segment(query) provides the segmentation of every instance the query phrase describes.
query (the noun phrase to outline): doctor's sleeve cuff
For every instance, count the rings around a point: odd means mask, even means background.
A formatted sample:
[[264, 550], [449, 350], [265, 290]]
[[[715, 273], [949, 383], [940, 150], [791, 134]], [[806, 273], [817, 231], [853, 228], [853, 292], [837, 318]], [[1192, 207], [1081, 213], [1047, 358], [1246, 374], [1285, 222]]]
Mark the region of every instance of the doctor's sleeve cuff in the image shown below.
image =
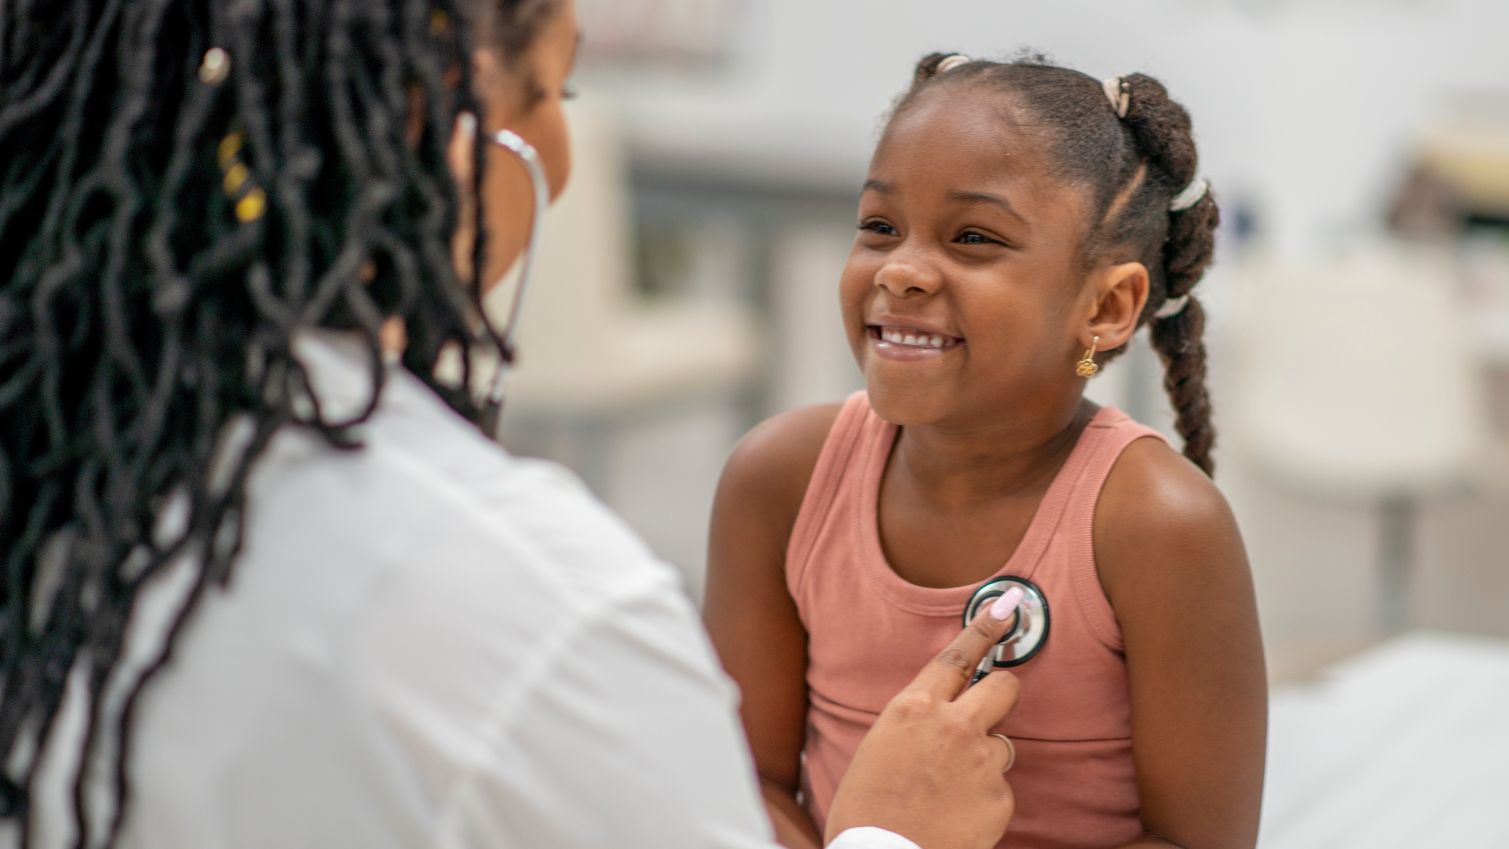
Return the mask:
[[916, 843], [895, 833], [875, 827], [860, 827], [848, 829], [840, 833], [825, 849], [922, 849]]

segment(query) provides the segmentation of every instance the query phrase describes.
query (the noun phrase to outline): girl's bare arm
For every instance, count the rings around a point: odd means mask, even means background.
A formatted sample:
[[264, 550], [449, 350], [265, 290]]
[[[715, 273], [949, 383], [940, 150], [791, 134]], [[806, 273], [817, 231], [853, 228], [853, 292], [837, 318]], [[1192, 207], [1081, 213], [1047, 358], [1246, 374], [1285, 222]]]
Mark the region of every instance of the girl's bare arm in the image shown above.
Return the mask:
[[1102, 583], [1115, 610], [1124, 637], [1132, 700], [1133, 743], [1145, 836], [1133, 847], [1174, 845], [1186, 849], [1239, 849], [1256, 844], [1266, 748], [1266, 672], [1250, 570], [1237, 526], [1224, 498], [1204, 474], [1159, 441], [1144, 439], [1130, 445], [1108, 479], [1095, 515], [1095, 552]]
[[766, 804], [780, 842], [791, 849], [817, 849], [822, 843], [820, 830], [797, 801], [806, 718], [806, 634], [786, 585], [784, 552], [820, 450], [839, 408], [836, 404], [787, 413], [761, 424], [741, 441], [726, 464], [713, 509], [704, 611], [705, 622], [724, 668], [742, 690], [741, 718], [752, 750]]

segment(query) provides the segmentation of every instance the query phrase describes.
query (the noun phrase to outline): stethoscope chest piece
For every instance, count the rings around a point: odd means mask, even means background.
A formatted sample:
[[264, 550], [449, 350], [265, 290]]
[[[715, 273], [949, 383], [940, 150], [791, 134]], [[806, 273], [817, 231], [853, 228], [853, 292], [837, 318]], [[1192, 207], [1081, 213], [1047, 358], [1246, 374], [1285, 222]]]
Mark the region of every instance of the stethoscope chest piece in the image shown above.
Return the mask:
[[1011, 629], [994, 647], [988, 658], [995, 667], [1001, 668], [1017, 666], [1029, 660], [1041, 650], [1047, 639], [1050, 625], [1050, 614], [1046, 597], [1038, 587], [1027, 579], [1008, 576], [1002, 576], [987, 581], [974, 592], [964, 609], [963, 621], [966, 625], [989, 604], [1013, 587], [1022, 588], [1024, 596], [1018, 607], [1016, 621]]

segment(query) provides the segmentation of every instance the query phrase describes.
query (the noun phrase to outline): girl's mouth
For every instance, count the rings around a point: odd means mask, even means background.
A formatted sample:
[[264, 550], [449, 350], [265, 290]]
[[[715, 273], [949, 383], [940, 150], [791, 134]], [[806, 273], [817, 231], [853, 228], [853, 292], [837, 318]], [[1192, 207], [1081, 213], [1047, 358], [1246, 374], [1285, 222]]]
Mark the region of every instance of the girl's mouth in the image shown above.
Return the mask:
[[961, 338], [915, 328], [887, 325], [867, 325], [867, 331], [871, 340], [877, 343], [877, 349], [882, 346], [898, 350], [914, 349], [921, 351], [944, 351], [963, 345], [965, 341]]

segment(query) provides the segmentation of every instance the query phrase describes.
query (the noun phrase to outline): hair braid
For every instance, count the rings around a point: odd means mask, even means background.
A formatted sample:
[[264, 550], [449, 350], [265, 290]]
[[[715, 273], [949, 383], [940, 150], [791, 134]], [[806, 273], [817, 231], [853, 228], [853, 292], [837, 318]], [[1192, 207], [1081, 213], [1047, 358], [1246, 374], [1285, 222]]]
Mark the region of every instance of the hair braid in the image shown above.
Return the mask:
[[[1212, 453], [1215, 437], [1206, 378], [1206, 350], [1203, 337], [1205, 323], [1203, 306], [1190, 294], [1213, 259], [1214, 232], [1219, 223], [1219, 208], [1209, 190], [1191, 208], [1167, 213], [1169, 222], [1160, 257], [1162, 292], [1153, 292], [1143, 316], [1150, 317], [1170, 298], [1189, 297], [1188, 302], [1179, 313], [1163, 319], [1151, 317], [1150, 339], [1165, 367], [1164, 385], [1176, 414], [1175, 428], [1184, 440], [1184, 454], [1208, 474], [1215, 472]], [[1161, 175], [1171, 197], [1197, 177], [1198, 158], [1188, 111], [1171, 99], [1162, 83], [1141, 73], [1123, 78], [1130, 87], [1130, 104], [1125, 121], [1143, 158]]]
[[1176, 411], [1175, 428], [1184, 440], [1184, 455], [1208, 474], [1214, 474], [1214, 463], [1211, 455], [1215, 440], [1215, 432], [1211, 422], [1211, 407], [1206, 381], [1206, 349], [1202, 338], [1205, 322], [1204, 309], [1198, 300], [1192, 299], [1178, 315], [1154, 321], [1151, 328], [1151, 342], [1165, 366], [1164, 385]]

